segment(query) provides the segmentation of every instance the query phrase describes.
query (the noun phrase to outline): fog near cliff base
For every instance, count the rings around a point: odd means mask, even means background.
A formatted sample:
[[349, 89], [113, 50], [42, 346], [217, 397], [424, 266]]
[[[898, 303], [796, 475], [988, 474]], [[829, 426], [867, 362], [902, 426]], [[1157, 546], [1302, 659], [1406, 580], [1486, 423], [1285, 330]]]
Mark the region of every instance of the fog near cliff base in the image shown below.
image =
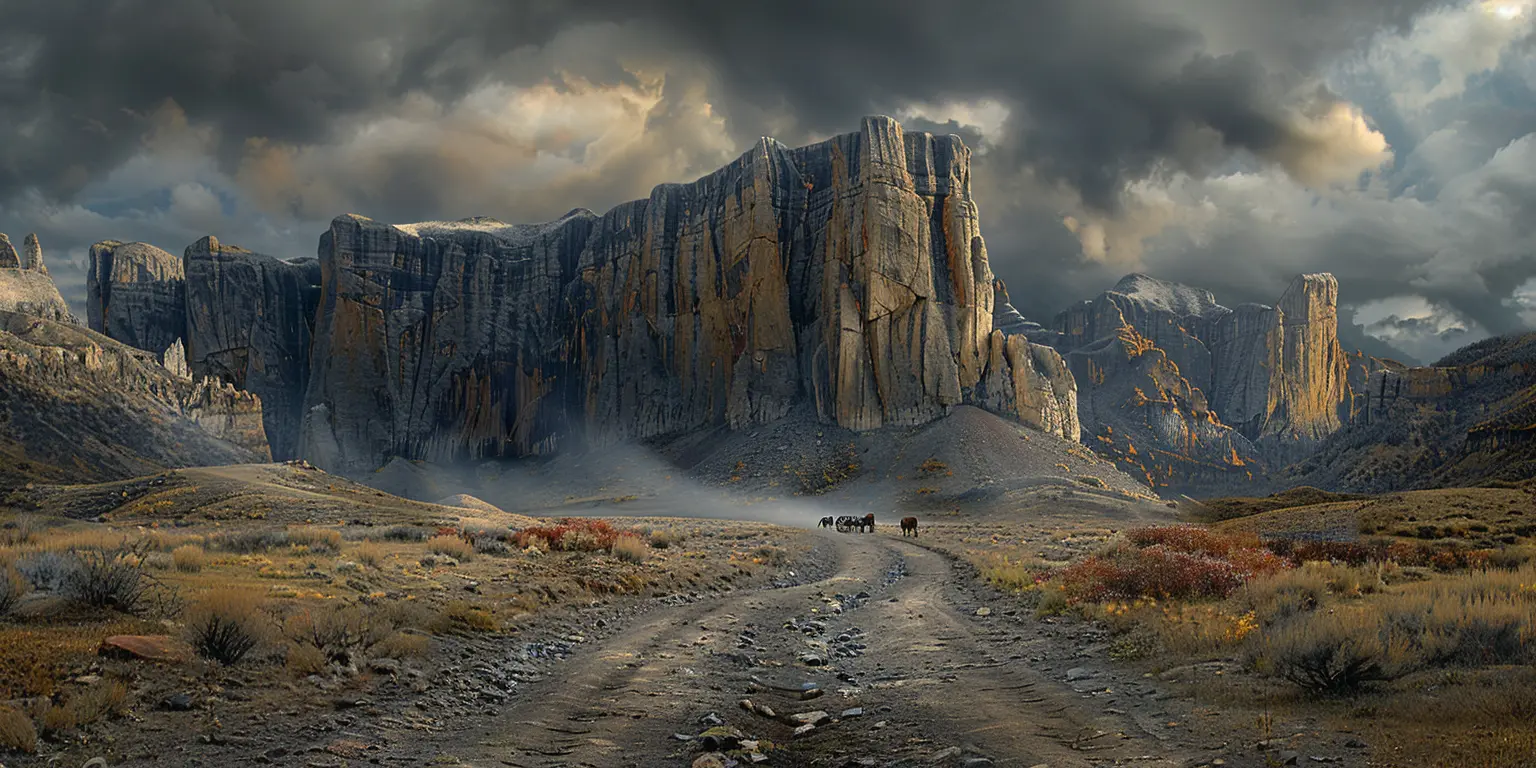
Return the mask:
[[1210, 288], [1227, 304], [1273, 301], [1297, 271], [1334, 271], [1346, 308], [1411, 307], [1419, 314], [1373, 313], [1361, 331], [1427, 358], [1478, 336], [1533, 326], [1530, 292], [1536, 266], [1536, 165], [1536, 11], [1531, 0], [1366, 0], [1349, 3], [1242, 0], [1088, 0], [1072, 3], [978, 0], [941, 7], [909, 0], [749, 3], [666, 1], [335, 0], [331, 2], [201, 0], [60, 1], [0, 4], [0, 232], [39, 232], [64, 295], [81, 310], [85, 247], [98, 239], [145, 240], [175, 253], [205, 234], [276, 256], [310, 256], [329, 218], [348, 211], [397, 222], [489, 215], [509, 221], [544, 221], [579, 205], [598, 210], [713, 170], [768, 134], [793, 145], [856, 129], [863, 114], [892, 113], [912, 128], [959, 133], [976, 152], [973, 186], [994, 267], [1026, 315], [1041, 321], [1134, 270]]
[[471, 495], [506, 512], [549, 518], [580, 516], [612, 518], [635, 517], [674, 517], [763, 522], [796, 527], [814, 527], [821, 517], [876, 512], [877, 518], [890, 517], [883, 509], [894, 506], [888, 494], [873, 486], [832, 499], [794, 496], [791, 487], [781, 492], [737, 492], [726, 486], [705, 485], [642, 445], [618, 445], [573, 452], [548, 459], [489, 461], [448, 466], [396, 459], [380, 470], [354, 479], [381, 490], [420, 501], [437, 503], [459, 494]]

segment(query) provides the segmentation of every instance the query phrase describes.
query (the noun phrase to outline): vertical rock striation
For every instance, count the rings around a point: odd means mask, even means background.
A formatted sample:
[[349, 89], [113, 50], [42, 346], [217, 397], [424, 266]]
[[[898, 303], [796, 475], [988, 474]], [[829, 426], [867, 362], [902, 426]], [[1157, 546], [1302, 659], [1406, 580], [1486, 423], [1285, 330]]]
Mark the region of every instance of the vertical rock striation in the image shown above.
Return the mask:
[[824, 420], [855, 429], [923, 423], [964, 402], [977, 402], [1071, 439], [1077, 436], [1075, 388], [1058, 354], [993, 331], [993, 280], [969, 191], [970, 154], [958, 138], [906, 133], [890, 118], [869, 118], [860, 132], [794, 150], [766, 138], [732, 164], [691, 184], [659, 185], [648, 199], [623, 204], [601, 216], [580, 209], [545, 225], [508, 225], [488, 219], [392, 226], [355, 216], [337, 218], [320, 244], [321, 289], [300, 452], [323, 466], [372, 469], [391, 456], [440, 460], [549, 452], [575, 437], [596, 442], [649, 437], [717, 424], [737, 427], [776, 419], [806, 398]]
[[1337, 335], [1337, 281], [1329, 274], [1298, 275], [1274, 307], [1249, 303], [1228, 310], [1207, 291], [1133, 273], [1100, 297], [1068, 309], [1056, 317], [1057, 346], [1067, 354], [1082, 389], [1079, 399], [1083, 425], [1093, 434], [1090, 442], [1125, 465], [1135, 464], [1163, 484], [1210, 483], [1221, 473], [1246, 480], [1265, 468], [1297, 459], [1352, 418], [1357, 406], [1350, 358], [1342, 351]]
[[159, 355], [185, 335], [186, 322], [185, 301], [185, 274], [182, 261], [168, 252], [148, 244], [104, 241], [91, 246], [87, 282], [87, 317], [90, 328], [124, 344]]
[[266, 432], [275, 459], [295, 459], [303, 397], [309, 377], [310, 353], [315, 308], [319, 292], [319, 264], [312, 259], [293, 264], [224, 243], [209, 235], [186, 249], [184, 256], [185, 286], [185, 335], [187, 363], [192, 374], [216, 378], [262, 398]]

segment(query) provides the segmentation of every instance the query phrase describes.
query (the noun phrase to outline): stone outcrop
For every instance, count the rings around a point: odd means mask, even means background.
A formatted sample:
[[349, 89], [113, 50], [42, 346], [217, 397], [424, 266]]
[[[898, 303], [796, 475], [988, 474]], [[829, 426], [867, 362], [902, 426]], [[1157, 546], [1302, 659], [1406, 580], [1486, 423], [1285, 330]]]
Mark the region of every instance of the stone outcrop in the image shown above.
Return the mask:
[[1536, 475], [1536, 332], [1490, 339], [1466, 347], [1432, 366], [1412, 367], [1378, 359], [1362, 387], [1354, 393], [1357, 405], [1353, 420], [1322, 442], [1314, 453], [1286, 470], [1281, 479], [1287, 483], [1366, 492], [1377, 492], [1486, 483], [1491, 480], [1520, 481]]
[[313, 322], [319, 293], [319, 265], [311, 258], [292, 264], [206, 237], [186, 249], [184, 256], [186, 357], [191, 374], [213, 377], [260, 396], [267, 434], [275, 459], [295, 459], [305, 389], [308, 383]]
[[78, 323], [44, 265], [41, 247], [36, 234], [28, 234], [24, 240], [22, 252], [18, 253], [6, 235], [0, 232], [0, 311], [16, 312], [72, 324]]
[[1056, 317], [1054, 344], [1065, 353], [1079, 382], [1081, 419], [1090, 442], [1128, 468], [1132, 463], [1163, 484], [1210, 484], [1215, 474], [1249, 480], [1255, 473], [1298, 459], [1352, 418], [1357, 408], [1351, 361], [1368, 370], [1369, 366], [1344, 354], [1337, 337], [1338, 282], [1329, 274], [1299, 275], [1274, 307], [1247, 303], [1232, 309], [1221, 306], [1210, 292], [1133, 273], [1096, 299], [1071, 307]]
[[859, 132], [795, 150], [765, 139], [734, 163], [691, 184], [663, 184], [647, 199], [624, 204], [601, 216], [580, 209], [545, 225], [508, 225], [488, 219], [392, 226], [355, 216], [338, 217], [320, 242], [321, 285], [300, 453], [323, 467], [370, 470], [392, 456], [441, 460], [549, 452], [574, 439], [598, 442], [652, 437], [721, 423], [735, 427], [774, 420], [805, 399], [825, 421], [859, 430], [927, 422], [968, 401], [991, 407], [1070, 439], [1078, 436], [1073, 384], [1057, 354], [994, 331], [994, 286], [970, 193], [970, 153], [957, 138], [905, 132], [889, 118], [870, 118]]
[[135, 348], [159, 354], [185, 335], [186, 322], [185, 299], [185, 274], [182, 260], [151, 244], [104, 241], [91, 246], [87, 279], [87, 318], [90, 329]]
[[173, 467], [269, 461], [270, 455], [260, 426], [261, 408], [259, 398], [218, 382], [195, 382], [170, 374], [155, 355], [132, 348], [80, 327], [19, 313], [0, 311], [0, 449], [13, 459], [0, 466], [0, 482], [17, 483], [35, 480], [77, 483], [131, 478]]

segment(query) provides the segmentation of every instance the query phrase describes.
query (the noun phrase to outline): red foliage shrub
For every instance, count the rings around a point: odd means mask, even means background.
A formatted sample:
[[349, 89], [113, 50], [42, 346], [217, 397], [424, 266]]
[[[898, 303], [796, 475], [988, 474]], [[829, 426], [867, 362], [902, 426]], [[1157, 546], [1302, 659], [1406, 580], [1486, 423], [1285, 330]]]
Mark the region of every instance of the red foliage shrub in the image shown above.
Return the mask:
[[1216, 556], [1224, 556], [1236, 549], [1256, 549], [1261, 545], [1257, 535], [1245, 533], [1222, 533], [1206, 528], [1191, 526], [1170, 526], [1145, 528], [1128, 531], [1126, 535], [1129, 541], [1138, 547], [1145, 548], [1159, 545], [1178, 552]]
[[1161, 544], [1144, 548], [1127, 547], [1091, 557], [1064, 569], [1059, 576], [1070, 599], [1093, 602], [1114, 599], [1224, 597], [1236, 589], [1251, 575], [1229, 560], [1176, 551]]
[[1365, 544], [1354, 542], [1318, 541], [1278, 538], [1266, 541], [1265, 545], [1271, 552], [1296, 564], [1316, 561], [1331, 562], [1354, 566], [1389, 560], [1388, 547], [1378, 544]]
[[548, 542], [549, 546], [558, 551], [606, 551], [611, 549], [619, 534], [607, 521], [578, 518], [566, 518], [554, 526], [536, 526], [520, 530], [513, 537], [518, 547], [527, 547], [536, 538]]

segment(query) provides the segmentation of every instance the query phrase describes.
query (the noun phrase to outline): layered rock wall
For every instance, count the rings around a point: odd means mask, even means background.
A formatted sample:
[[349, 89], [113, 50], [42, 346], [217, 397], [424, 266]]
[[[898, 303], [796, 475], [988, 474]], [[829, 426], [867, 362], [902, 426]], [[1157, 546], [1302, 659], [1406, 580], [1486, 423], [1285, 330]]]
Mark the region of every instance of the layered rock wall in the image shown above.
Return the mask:
[[185, 272], [182, 260], [163, 250], [149, 244], [104, 241], [91, 246], [87, 279], [87, 320], [90, 328], [124, 344], [160, 355], [186, 333]]
[[979, 402], [1071, 439], [1078, 435], [1073, 385], [1057, 354], [993, 336], [993, 280], [969, 191], [970, 153], [957, 138], [906, 133], [889, 118], [870, 118], [860, 132], [796, 150], [765, 139], [734, 163], [696, 182], [658, 186], [648, 199], [622, 205], [601, 216], [580, 209], [548, 225], [514, 226], [488, 220], [392, 226], [353, 216], [338, 218], [320, 243], [321, 293], [300, 451], [319, 464], [344, 468], [375, 467], [391, 456], [440, 460], [547, 452], [576, 437], [595, 442], [645, 438], [719, 423], [737, 427], [779, 418], [798, 400], [809, 399], [822, 419], [855, 429], [923, 423], [964, 402]]

